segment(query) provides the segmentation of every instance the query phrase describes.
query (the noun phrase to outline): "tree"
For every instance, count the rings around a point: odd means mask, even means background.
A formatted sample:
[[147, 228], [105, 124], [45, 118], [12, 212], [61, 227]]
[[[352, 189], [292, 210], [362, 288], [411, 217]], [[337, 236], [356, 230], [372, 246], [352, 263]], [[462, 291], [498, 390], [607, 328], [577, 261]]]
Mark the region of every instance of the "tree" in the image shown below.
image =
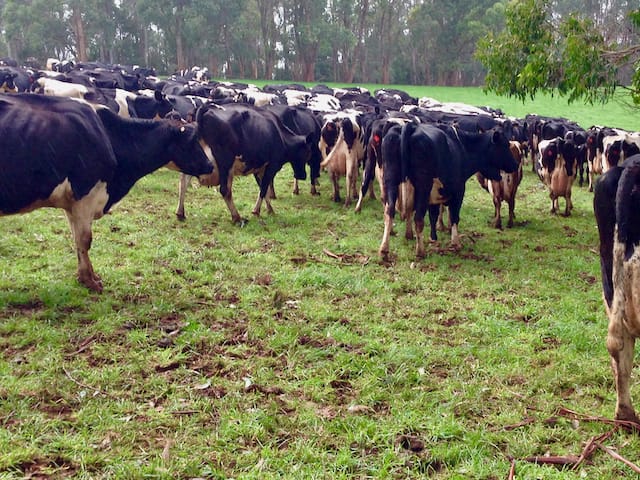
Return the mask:
[[[528, 97], [532, 98], [539, 92], [555, 94], [568, 97], [569, 103], [581, 98], [590, 103], [605, 102], [612, 97], [617, 88], [630, 88], [635, 103], [640, 104], [640, 43], [632, 44], [627, 43], [631, 37], [619, 36], [606, 40], [591, 18], [573, 13], [562, 15], [553, 12], [551, 0], [514, 0], [508, 4], [506, 11], [506, 29], [500, 33], [491, 32], [477, 44], [476, 57], [486, 66], [485, 88], [500, 95], [514, 96], [524, 101]], [[634, 74], [630, 86], [622, 85], [619, 76], [621, 69], [630, 63], [634, 65]], [[630, 23], [640, 27], [640, 10], [627, 9]]]

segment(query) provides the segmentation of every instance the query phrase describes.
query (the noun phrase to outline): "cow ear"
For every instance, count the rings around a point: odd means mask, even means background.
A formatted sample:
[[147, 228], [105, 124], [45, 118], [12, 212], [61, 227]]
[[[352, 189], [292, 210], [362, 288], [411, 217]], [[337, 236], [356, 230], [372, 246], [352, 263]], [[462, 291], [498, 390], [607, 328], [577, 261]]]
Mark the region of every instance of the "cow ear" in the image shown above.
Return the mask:
[[502, 135], [502, 133], [498, 130], [494, 130], [492, 136], [492, 143], [497, 144], [500, 142]]
[[155, 90], [154, 95], [154, 99], [155, 97], [156, 101], [162, 101], [164, 97], [164, 95], [161, 91], [157, 90]]

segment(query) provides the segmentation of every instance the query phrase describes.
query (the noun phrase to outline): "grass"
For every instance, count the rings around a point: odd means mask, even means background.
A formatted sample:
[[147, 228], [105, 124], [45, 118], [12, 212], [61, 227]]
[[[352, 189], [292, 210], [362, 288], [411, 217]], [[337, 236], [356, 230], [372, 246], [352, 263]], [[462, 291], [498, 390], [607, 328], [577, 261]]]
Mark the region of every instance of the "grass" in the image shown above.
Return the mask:
[[[494, 211], [489, 196], [471, 178], [461, 214], [462, 252], [447, 251], [448, 234], [440, 233], [441, 244], [423, 260], [415, 260], [413, 244], [398, 235], [391, 240], [392, 263], [382, 264], [375, 255], [383, 232], [380, 202], [367, 200], [360, 215], [330, 201], [329, 179], [321, 177], [321, 197], [291, 195], [291, 170], [286, 166], [276, 179], [275, 214], [252, 219], [242, 228], [233, 225], [219, 193], [203, 187], [188, 191], [185, 223], [174, 219], [177, 175], [164, 169], [143, 179], [112, 213], [95, 223], [91, 259], [106, 284], [104, 294], [89, 293], [74, 280], [76, 261], [64, 213], [53, 209], [1, 219], [0, 279], [0, 478], [122, 478], [363, 479], [368, 478], [505, 479], [514, 457], [518, 478], [555, 479], [615, 479], [632, 474], [629, 468], [599, 450], [576, 471], [532, 464], [523, 459], [538, 455], [579, 455], [589, 439], [609, 430], [601, 422], [576, 421], [559, 414], [561, 407], [595, 416], [612, 417], [615, 395], [605, 343], [606, 319], [601, 299], [597, 237], [590, 192], [575, 186], [572, 217], [551, 216], [548, 194], [528, 166], [518, 197], [515, 228], [499, 231], [488, 226]], [[258, 191], [252, 178], [238, 178], [233, 193], [240, 212], [248, 216]], [[619, 431], [605, 443], [635, 462], [640, 443], [636, 437]]]

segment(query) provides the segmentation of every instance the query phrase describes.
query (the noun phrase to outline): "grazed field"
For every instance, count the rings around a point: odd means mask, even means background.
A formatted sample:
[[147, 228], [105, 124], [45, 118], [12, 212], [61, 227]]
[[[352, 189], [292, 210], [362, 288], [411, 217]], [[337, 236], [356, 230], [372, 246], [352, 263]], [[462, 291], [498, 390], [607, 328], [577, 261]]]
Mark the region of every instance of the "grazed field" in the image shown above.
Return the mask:
[[[74, 281], [76, 261], [63, 212], [53, 210], [0, 219], [0, 425], [0, 478], [223, 478], [362, 479], [367, 478], [504, 479], [514, 458], [517, 478], [556, 479], [616, 479], [633, 474], [629, 468], [599, 449], [578, 468], [543, 466], [526, 461], [527, 457], [580, 455], [589, 439], [611, 430], [605, 423], [571, 417], [563, 408], [590, 416], [612, 418], [615, 396], [605, 344], [606, 320], [602, 304], [592, 194], [576, 186], [572, 217], [551, 216], [548, 194], [528, 166], [518, 194], [516, 227], [500, 231], [488, 227], [494, 210], [488, 195], [471, 178], [460, 217], [464, 248], [459, 252], [448, 251], [446, 232], [424, 260], [415, 261], [413, 245], [399, 235], [391, 239], [392, 262], [382, 264], [375, 255], [383, 231], [380, 201], [369, 200], [359, 215], [329, 200], [329, 179], [321, 177], [321, 197], [310, 197], [306, 184], [300, 197], [291, 195], [291, 169], [287, 166], [276, 179], [275, 215], [250, 220], [244, 228], [233, 226], [220, 195], [212, 189], [192, 188], [187, 198], [187, 220], [179, 223], [174, 216], [177, 175], [163, 170], [143, 179], [111, 214], [95, 223], [92, 259], [106, 286], [103, 295], [89, 293]], [[602, 442], [637, 463], [638, 437], [618, 431]], [[258, 191], [252, 178], [241, 178], [234, 192], [239, 210], [248, 217]]]

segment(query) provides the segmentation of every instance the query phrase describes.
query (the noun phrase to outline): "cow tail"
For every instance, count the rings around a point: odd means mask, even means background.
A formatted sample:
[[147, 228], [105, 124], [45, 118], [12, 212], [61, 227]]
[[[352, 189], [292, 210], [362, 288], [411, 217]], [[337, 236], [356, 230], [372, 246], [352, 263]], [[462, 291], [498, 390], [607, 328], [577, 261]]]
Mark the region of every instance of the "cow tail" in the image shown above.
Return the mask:
[[409, 122], [402, 128], [401, 137], [401, 182], [406, 180], [408, 178], [409, 170], [410, 170], [409, 165], [411, 153], [410, 150], [410, 143], [411, 137], [417, 128], [417, 124], [413, 122]]

